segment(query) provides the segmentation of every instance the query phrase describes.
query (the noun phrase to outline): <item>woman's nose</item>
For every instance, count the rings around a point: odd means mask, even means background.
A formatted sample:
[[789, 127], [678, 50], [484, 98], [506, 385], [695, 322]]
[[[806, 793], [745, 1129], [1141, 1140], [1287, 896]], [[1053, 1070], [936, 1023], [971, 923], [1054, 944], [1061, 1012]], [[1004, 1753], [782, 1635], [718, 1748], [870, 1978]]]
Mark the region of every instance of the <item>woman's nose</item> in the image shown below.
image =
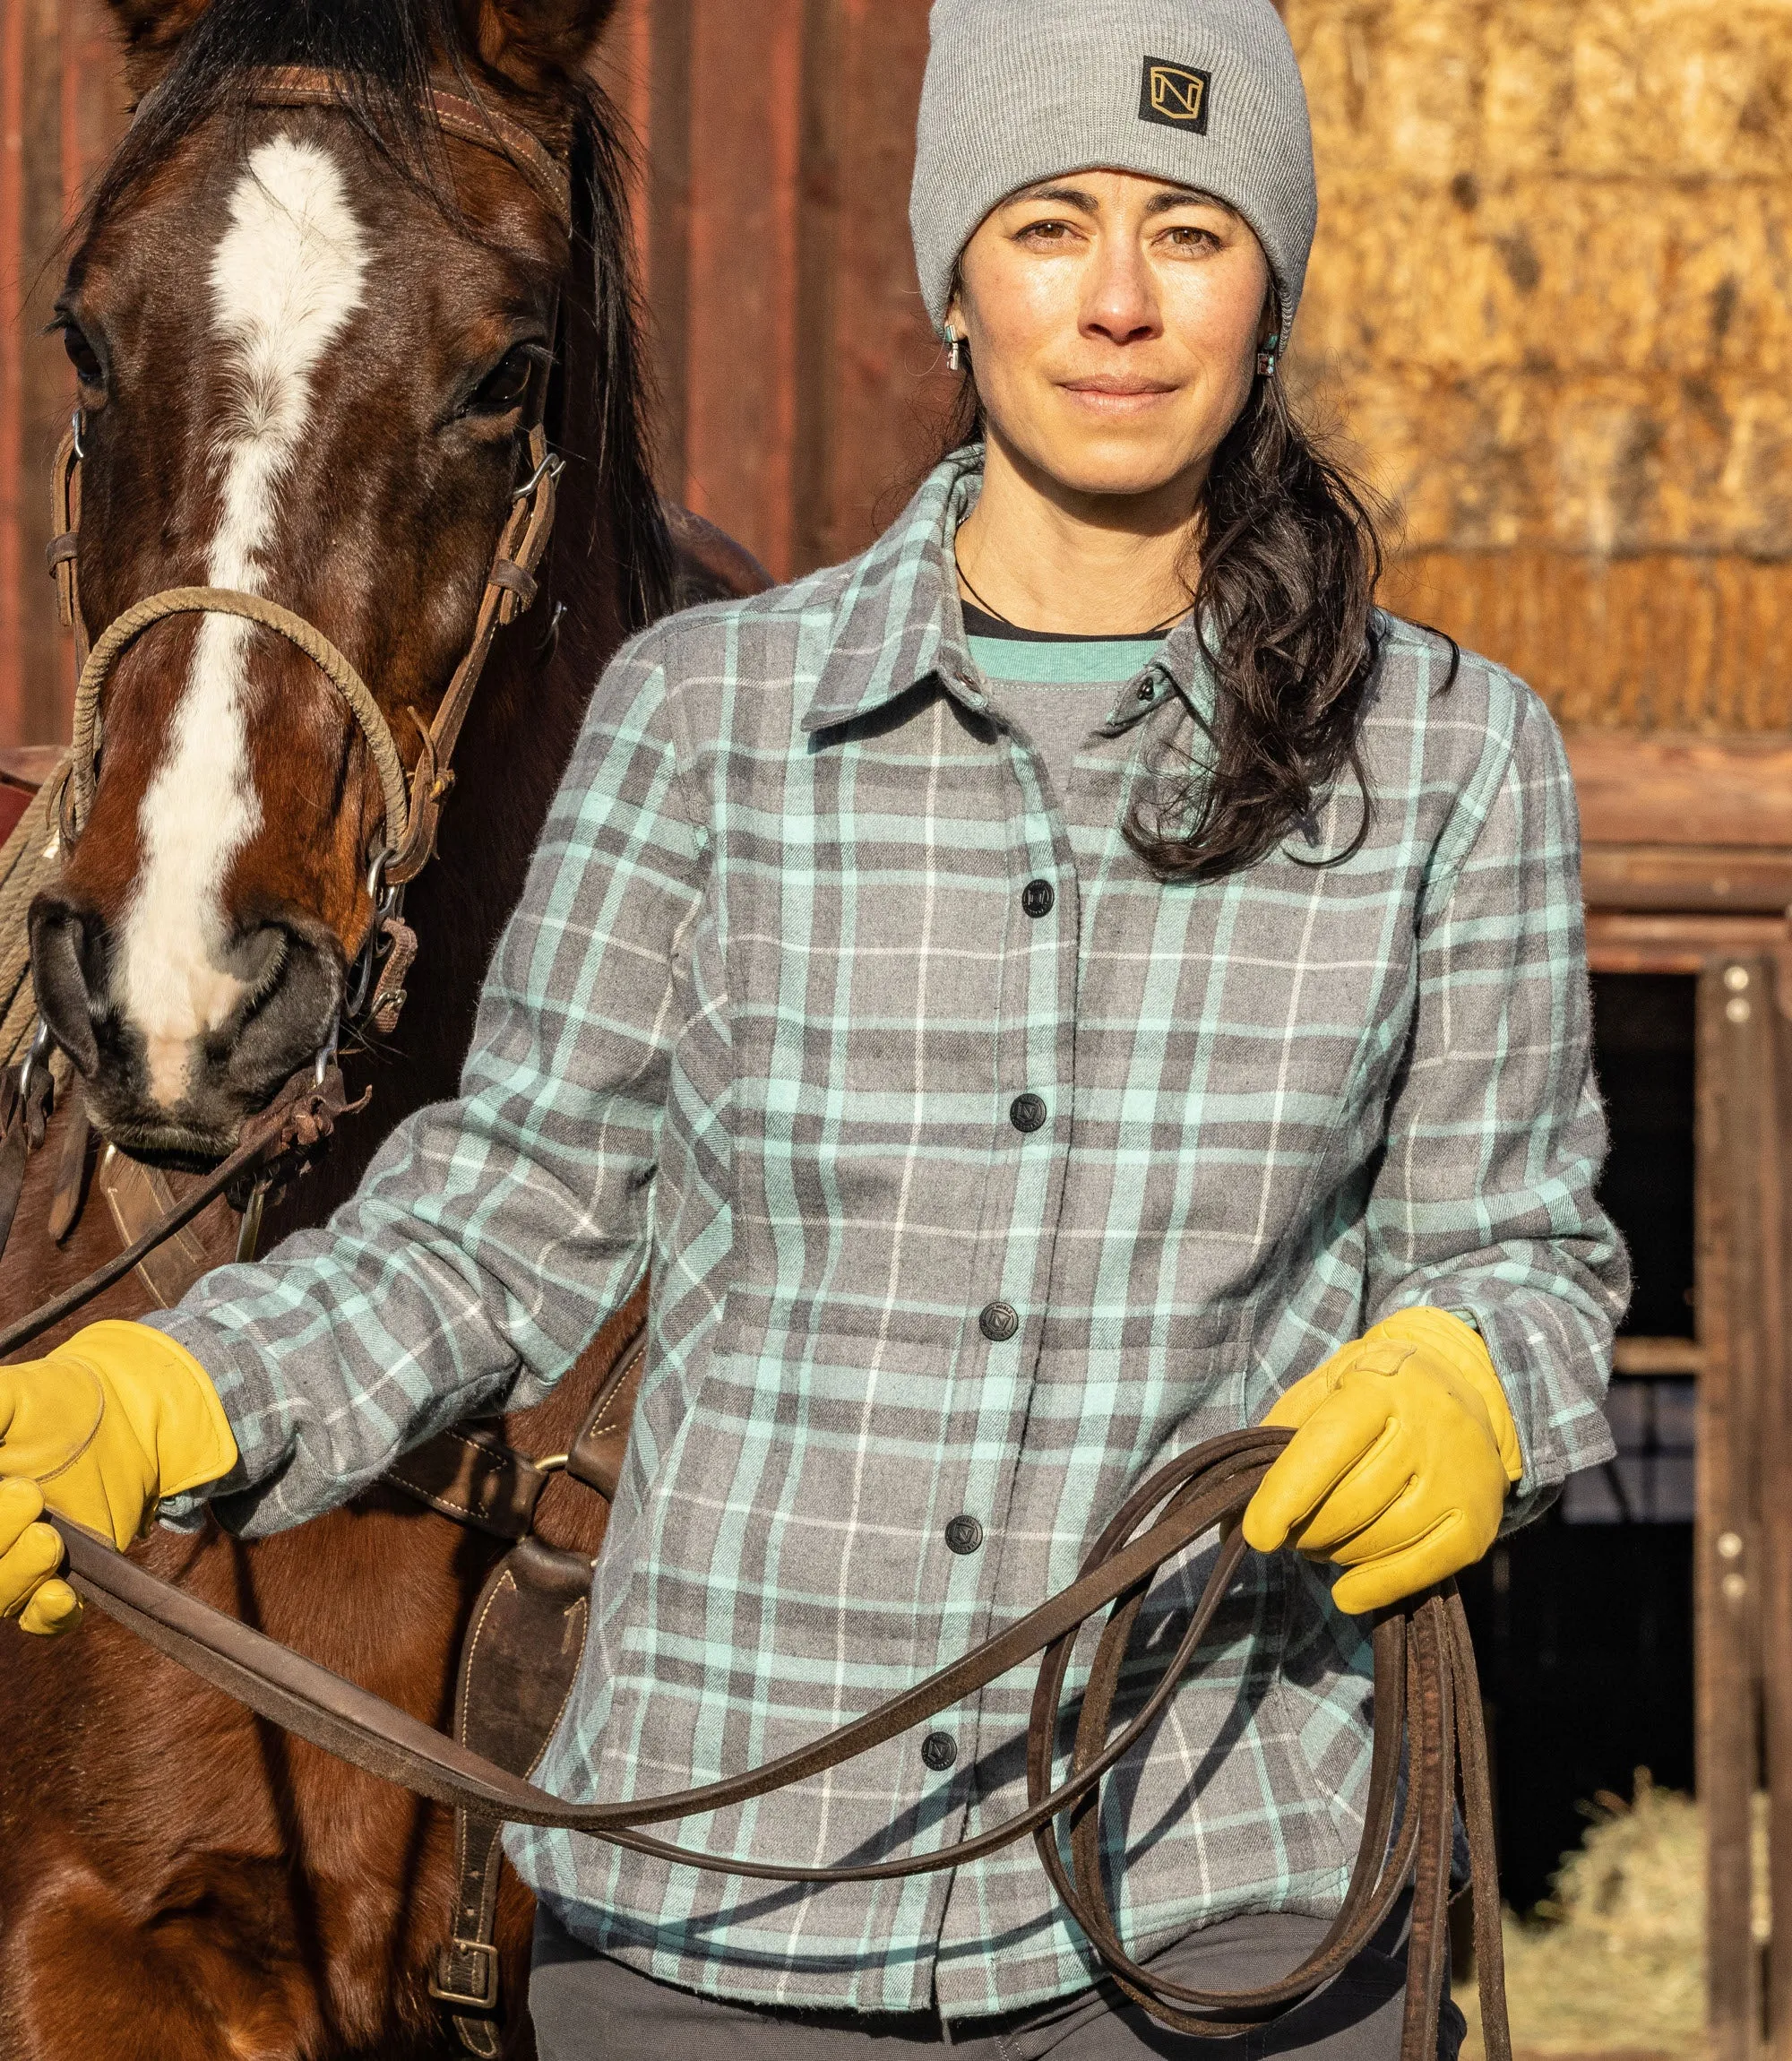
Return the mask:
[[1162, 329], [1155, 287], [1142, 255], [1133, 246], [1103, 243], [1094, 257], [1094, 270], [1084, 305], [1082, 326], [1085, 334], [1098, 335], [1120, 345], [1151, 338]]

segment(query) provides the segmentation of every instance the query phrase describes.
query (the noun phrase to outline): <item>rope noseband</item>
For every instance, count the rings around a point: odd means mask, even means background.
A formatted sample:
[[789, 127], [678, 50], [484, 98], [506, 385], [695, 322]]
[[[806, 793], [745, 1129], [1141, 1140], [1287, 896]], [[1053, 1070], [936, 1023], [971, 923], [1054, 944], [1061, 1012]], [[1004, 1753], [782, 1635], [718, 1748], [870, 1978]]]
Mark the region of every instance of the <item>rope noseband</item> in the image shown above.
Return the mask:
[[70, 770], [74, 827], [83, 824], [91, 809], [99, 737], [99, 700], [104, 684], [122, 653], [151, 626], [176, 615], [208, 613], [242, 618], [274, 631], [308, 656], [336, 688], [366, 737], [382, 787], [385, 839], [392, 850], [404, 844], [409, 813], [403, 769], [390, 729], [360, 675], [335, 644], [308, 621], [280, 605], [246, 592], [214, 588], [184, 587], [164, 591], [134, 605], [114, 622], [94, 645], [82, 670], [76, 694]]

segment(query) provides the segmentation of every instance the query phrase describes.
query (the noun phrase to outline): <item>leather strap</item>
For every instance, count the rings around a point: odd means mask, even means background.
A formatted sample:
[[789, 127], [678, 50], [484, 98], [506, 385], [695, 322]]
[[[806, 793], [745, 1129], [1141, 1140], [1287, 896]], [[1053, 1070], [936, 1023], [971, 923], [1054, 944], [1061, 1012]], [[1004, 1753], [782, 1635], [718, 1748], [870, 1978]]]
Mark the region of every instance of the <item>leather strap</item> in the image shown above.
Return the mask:
[[60, 441], [52, 469], [52, 538], [47, 552], [47, 564], [56, 579], [61, 624], [72, 631], [74, 639], [77, 672], [84, 668], [89, 653], [85, 625], [80, 609], [78, 557], [81, 507], [79, 414]]
[[513, 1541], [527, 1539], [532, 1528], [536, 1508], [552, 1473], [493, 1436], [465, 1426], [448, 1430], [411, 1451], [383, 1478], [386, 1484], [413, 1496], [438, 1513], [492, 1536]]
[[[545, 428], [538, 423], [528, 444], [532, 474], [517, 496], [496, 547], [469, 646], [430, 724], [425, 729], [412, 711], [422, 733], [421, 751], [412, 777], [408, 829], [384, 871], [387, 883], [399, 887], [418, 876], [434, 856], [441, 810], [452, 787], [452, 760], [461, 729], [498, 630], [513, 622], [534, 597], [535, 577], [545, 556], [555, 522], [561, 461], [549, 453]], [[524, 594], [513, 574], [528, 582], [528, 599]]]
[[331, 1064], [320, 1082], [310, 1064], [293, 1075], [268, 1108], [246, 1125], [238, 1148], [165, 1216], [108, 1262], [23, 1318], [0, 1331], [0, 1359], [4, 1359], [93, 1300], [190, 1223], [220, 1194], [263, 1172], [275, 1178], [274, 1169], [294, 1168], [332, 1134], [336, 1120], [364, 1107], [369, 1096], [349, 1103], [340, 1069]]
[[[531, 1538], [518, 1544], [495, 1569], [475, 1607], [461, 1657], [456, 1703], [455, 1738], [513, 1774], [525, 1775], [538, 1764], [569, 1700], [583, 1653], [593, 1563], [579, 1555], [559, 1552]], [[449, 2007], [452, 2027], [464, 2051], [486, 2061], [496, 2061], [502, 2050], [498, 1958], [495, 1944], [502, 1823], [495, 1815], [461, 1810], [456, 1813], [457, 1900], [451, 1939], [439, 1952], [429, 1994]]]
[[617, 1488], [645, 1362], [645, 1339], [636, 1338], [619, 1353], [611, 1374], [599, 1390], [585, 1423], [567, 1458], [567, 1475], [612, 1503]]
[[[1166, 1464], [1127, 1501], [1070, 1587], [949, 1667], [856, 1721], [766, 1765], [675, 1794], [630, 1802], [578, 1805], [560, 1798], [151, 1574], [92, 1535], [58, 1519], [73, 1582], [83, 1596], [164, 1653], [270, 1720], [371, 1773], [476, 1815], [577, 1831], [651, 1857], [741, 1877], [791, 1883], [888, 1880], [961, 1866], [1032, 1833], [1050, 1875], [1105, 1954], [1115, 1947], [1092, 1832], [1103, 1777], [1150, 1731], [1197, 1655], [1246, 1549], [1234, 1522], [1289, 1435], [1262, 1427], [1220, 1437]], [[1365, 1832], [1349, 1890], [1324, 1943], [1299, 1970], [1265, 1989], [1218, 1999], [1156, 1979], [1121, 1953], [1115, 1970], [1157, 2016], [1206, 2037], [1274, 2022], [1355, 1959], [1412, 1881], [1416, 1904], [1401, 2061], [1424, 2061], [1434, 2051], [1445, 1943], [1441, 1919], [1457, 1789], [1469, 1825], [1488, 2061], [1509, 2061], [1488, 1789], [1472, 1651], [1452, 1585], [1386, 1613], [1374, 1630], [1376, 1738]], [[937, 1853], [831, 1868], [754, 1862], [685, 1850], [647, 1829], [753, 1800], [826, 1772], [909, 1730], [1032, 1659], [1041, 1668], [1030, 1729], [1029, 1807], [1005, 1823]], [[1177, 1651], [1139, 1713], [1108, 1736], [1125, 1642], [1157, 1571], [1222, 1524], [1229, 1532]], [[1077, 1633], [1100, 1611], [1109, 1611], [1066, 1778], [1053, 1785], [1060, 1697]], [[1054, 1820], [1071, 1813], [1072, 1863], [1051, 1858]]]
[[[385, 1479], [439, 1512], [487, 1532], [521, 1537], [521, 1542], [493, 1571], [474, 1610], [461, 1651], [454, 1738], [513, 1772], [528, 1773], [544, 1753], [572, 1690], [583, 1645], [593, 1561], [524, 1537], [553, 1462], [536, 1463], [497, 1440], [452, 1430], [418, 1449]], [[461, 1807], [455, 1812], [456, 1898], [450, 1939], [438, 1952], [431, 1988], [462, 2051], [482, 2061], [498, 2061], [503, 2044], [498, 2018], [500, 1967], [495, 1947], [501, 1819]], [[644, 1356], [648, 1289], [644, 1281], [601, 1334], [609, 1354], [565, 1467], [568, 1475], [609, 1500], [628, 1435]], [[466, 1447], [476, 1440], [482, 1484], [476, 1492], [463, 1483]], [[429, 1493], [422, 1485], [445, 1470], [454, 1478], [450, 1494]]]

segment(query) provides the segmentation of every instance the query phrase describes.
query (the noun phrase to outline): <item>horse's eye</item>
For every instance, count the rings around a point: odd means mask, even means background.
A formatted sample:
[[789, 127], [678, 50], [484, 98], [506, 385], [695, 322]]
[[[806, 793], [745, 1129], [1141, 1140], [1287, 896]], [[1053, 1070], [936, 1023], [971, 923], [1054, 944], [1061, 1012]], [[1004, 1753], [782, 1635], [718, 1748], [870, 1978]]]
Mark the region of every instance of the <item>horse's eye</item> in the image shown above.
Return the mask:
[[82, 386], [99, 387], [104, 384], [104, 372], [99, 358], [82, 331], [71, 321], [61, 325], [65, 351]]
[[468, 412], [492, 415], [506, 414], [521, 405], [528, 393], [540, 355], [532, 347], [519, 347], [511, 350], [480, 384], [467, 404]]

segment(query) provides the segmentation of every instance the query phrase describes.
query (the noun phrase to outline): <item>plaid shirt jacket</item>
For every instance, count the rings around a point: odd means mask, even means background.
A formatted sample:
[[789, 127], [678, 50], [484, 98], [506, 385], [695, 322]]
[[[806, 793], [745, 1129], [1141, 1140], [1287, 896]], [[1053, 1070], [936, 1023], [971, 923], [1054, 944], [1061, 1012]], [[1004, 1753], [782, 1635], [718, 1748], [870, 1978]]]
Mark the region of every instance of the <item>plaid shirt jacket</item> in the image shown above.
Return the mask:
[[[1249, 1423], [1339, 1343], [1403, 1304], [1440, 1303], [1481, 1328], [1511, 1398], [1526, 1459], [1512, 1521], [1612, 1448], [1599, 1405], [1627, 1277], [1622, 1246], [1592, 1198], [1605, 1134], [1591, 1074], [1573, 792], [1554, 723], [1521, 682], [1473, 657], [1451, 686], [1440, 642], [1393, 620], [1361, 740], [1373, 804], [1365, 841], [1342, 865], [1364, 799], [1350, 781], [1275, 856], [1219, 884], [1159, 883], [1121, 834], [1132, 804], [1211, 691], [1193, 631], [1179, 630], [1082, 750], [1063, 798], [971, 663], [951, 570], [952, 533], [980, 485], [975, 453], [947, 461], [868, 555], [780, 591], [671, 618], [633, 641], [606, 675], [487, 982], [460, 1099], [408, 1121], [330, 1226], [210, 1278], [161, 1323], [217, 1379], [243, 1456], [215, 1500], [245, 1534], [288, 1527], [358, 1492], [411, 1445], [458, 1419], [540, 1396], [651, 1263], [650, 1358], [576, 1689], [538, 1779], [578, 1798], [647, 1796], [755, 1765], [870, 1709], [1069, 1582], [1090, 1540], [1144, 1473], [1199, 1440]], [[1367, 1641], [1317, 1571], [1286, 1555], [1249, 1564], [1196, 1677], [1111, 1787], [1105, 1830], [1135, 1953], [1242, 1911], [1332, 1912], [1357, 1841], [1369, 1755]], [[1026, 1843], [954, 1875], [788, 1890], [698, 1875], [556, 1833], [511, 1832], [520, 1870], [572, 1931], [650, 1975], [736, 1999], [969, 2016], [1007, 2010], [1086, 1985], [1095, 1966]], [[1016, 1674], [939, 1724], [790, 1793], [676, 1829], [686, 1844], [807, 1865], [936, 1848], [1021, 1808], [1030, 1674]], [[1202, 1553], [1152, 1596], [1139, 1648], [1169, 1643], [1210, 1563]], [[956, 1516], [981, 1525], [976, 1550], [948, 1547]]]

